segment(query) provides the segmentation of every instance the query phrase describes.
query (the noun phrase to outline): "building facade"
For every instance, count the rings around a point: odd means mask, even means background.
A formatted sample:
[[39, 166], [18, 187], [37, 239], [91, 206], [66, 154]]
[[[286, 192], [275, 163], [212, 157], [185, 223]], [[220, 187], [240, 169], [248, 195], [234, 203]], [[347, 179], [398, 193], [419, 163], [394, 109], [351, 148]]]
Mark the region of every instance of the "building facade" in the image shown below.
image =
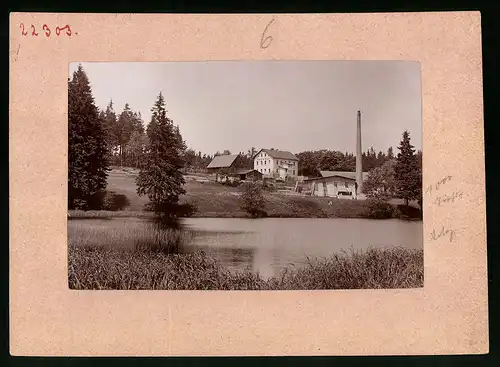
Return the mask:
[[[360, 191], [357, 181], [356, 172], [326, 171], [321, 171], [321, 177], [306, 180], [304, 181], [310, 184], [311, 195], [316, 196], [329, 197], [333, 197], [341, 199], [364, 199], [364, 195]], [[363, 172], [362, 175], [364, 181], [368, 176], [368, 172]]]
[[322, 177], [308, 180], [311, 185], [311, 195], [315, 196], [326, 197], [333, 197], [343, 199], [345, 198], [350, 199], [357, 199], [357, 184], [355, 179], [348, 178], [344, 177], [334, 176], [328, 177]]
[[286, 180], [287, 178], [298, 179], [299, 159], [290, 152], [273, 149], [261, 149], [254, 157], [254, 169], [263, 174], [264, 178], [272, 178]]

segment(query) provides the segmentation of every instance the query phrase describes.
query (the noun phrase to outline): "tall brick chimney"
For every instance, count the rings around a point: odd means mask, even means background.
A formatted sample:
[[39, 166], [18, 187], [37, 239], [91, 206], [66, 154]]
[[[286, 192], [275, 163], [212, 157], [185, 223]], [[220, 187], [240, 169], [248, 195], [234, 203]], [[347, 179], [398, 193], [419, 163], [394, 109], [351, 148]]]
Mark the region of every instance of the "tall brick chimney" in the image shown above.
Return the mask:
[[357, 191], [358, 197], [363, 183], [363, 178], [362, 174], [363, 170], [362, 165], [362, 152], [361, 129], [361, 112], [357, 110], [357, 129], [356, 152], [356, 175]]

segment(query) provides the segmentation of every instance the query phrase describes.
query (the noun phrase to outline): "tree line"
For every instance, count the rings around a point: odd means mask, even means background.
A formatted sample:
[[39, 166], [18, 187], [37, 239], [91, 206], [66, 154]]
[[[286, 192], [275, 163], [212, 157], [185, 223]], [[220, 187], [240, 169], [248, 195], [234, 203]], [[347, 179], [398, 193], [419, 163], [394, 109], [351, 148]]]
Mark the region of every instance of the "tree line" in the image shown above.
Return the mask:
[[[215, 156], [232, 153], [227, 149], [212, 155], [203, 154], [187, 147], [179, 128], [168, 116], [163, 96], [160, 92], [153, 104], [151, 118], [146, 128], [139, 112], [134, 112], [127, 103], [120, 114], [116, 115], [112, 100], [103, 112], [95, 104], [88, 77], [80, 64], [68, 83], [68, 209], [92, 209], [107, 184], [107, 178], [111, 165], [132, 166], [140, 169], [136, 182], [138, 194], [148, 196], [155, 212], [173, 213], [172, 206], [178, 204], [179, 196], [184, 193], [184, 180], [182, 172], [186, 170], [203, 170]], [[422, 155], [420, 151], [416, 152], [410, 141], [409, 133], [404, 131], [397, 158], [390, 147], [386, 152], [376, 152], [371, 148], [363, 154], [363, 170], [371, 172], [367, 181], [362, 188], [368, 196], [378, 198], [399, 197], [408, 200], [421, 199], [421, 185]], [[355, 171], [355, 156], [351, 153], [328, 150], [307, 151], [296, 154], [299, 159], [299, 175], [317, 177], [322, 170]], [[253, 167], [253, 158], [258, 151], [253, 147], [247, 151], [239, 153], [249, 167]]]
[[[299, 168], [298, 173], [303, 176], [310, 177], [320, 177], [320, 171], [339, 171], [354, 172], [356, 167], [356, 157], [353, 153], [322, 149], [322, 150], [300, 152], [296, 155], [299, 159]], [[383, 166], [387, 161], [392, 161], [395, 157], [392, 146], [388, 148], [387, 152], [380, 151], [377, 153], [371, 146], [367, 151], [362, 153], [362, 161], [363, 171], [368, 172], [375, 168]], [[421, 150], [416, 153], [417, 160], [421, 163]]]
[[89, 80], [80, 64], [68, 82], [68, 208], [85, 210], [97, 208], [101, 197], [107, 186], [107, 178], [110, 168], [114, 164], [138, 166], [140, 170], [136, 179], [137, 193], [141, 196], [148, 196], [151, 208], [159, 214], [167, 216], [178, 213], [172, 208], [178, 205], [179, 196], [184, 193], [184, 179], [181, 171], [185, 164], [185, 156], [186, 146], [178, 126], [168, 117], [163, 96], [160, 92], [153, 105], [151, 119], [145, 130], [140, 113], [133, 112], [127, 103], [122, 111], [117, 117], [111, 101], [105, 111], [100, 111], [95, 104]]

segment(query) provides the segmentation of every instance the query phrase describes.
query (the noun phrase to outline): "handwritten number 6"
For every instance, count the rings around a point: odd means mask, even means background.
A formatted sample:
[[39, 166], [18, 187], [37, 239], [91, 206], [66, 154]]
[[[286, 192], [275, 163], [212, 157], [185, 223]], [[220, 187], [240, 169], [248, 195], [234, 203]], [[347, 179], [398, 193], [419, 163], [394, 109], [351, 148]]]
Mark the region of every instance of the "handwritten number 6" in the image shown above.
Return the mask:
[[31, 25], [32, 31], [32, 35], [34, 36], [38, 36], [38, 33], [36, 33], [35, 26], [33, 25]]
[[[268, 48], [273, 39], [271, 36], [267, 36], [265, 39], [264, 36], [268, 28], [274, 20], [275, 19], [272, 19], [265, 28], [263, 33], [262, 34], [260, 45], [262, 49]], [[265, 44], [267, 40], [268, 42], [269, 43]]]

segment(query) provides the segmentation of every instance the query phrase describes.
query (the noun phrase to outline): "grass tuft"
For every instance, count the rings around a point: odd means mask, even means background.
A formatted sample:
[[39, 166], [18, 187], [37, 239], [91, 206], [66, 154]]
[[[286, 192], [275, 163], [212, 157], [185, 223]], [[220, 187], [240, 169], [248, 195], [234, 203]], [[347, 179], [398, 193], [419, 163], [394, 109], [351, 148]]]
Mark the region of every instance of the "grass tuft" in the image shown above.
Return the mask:
[[147, 251], [169, 253], [177, 252], [191, 242], [193, 234], [187, 231], [183, 231], [176, 229], [159, 229], [155, 223], [145, 223], [140, 221], [134, 222], [127, 222], [127, 225], [120, 225], [119, 221], [115, 226], [108, 225], [105, 222], [91, 225], [74, 220], [68, 226], [69, 247], [101, 248], [123, 250]]

